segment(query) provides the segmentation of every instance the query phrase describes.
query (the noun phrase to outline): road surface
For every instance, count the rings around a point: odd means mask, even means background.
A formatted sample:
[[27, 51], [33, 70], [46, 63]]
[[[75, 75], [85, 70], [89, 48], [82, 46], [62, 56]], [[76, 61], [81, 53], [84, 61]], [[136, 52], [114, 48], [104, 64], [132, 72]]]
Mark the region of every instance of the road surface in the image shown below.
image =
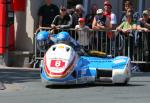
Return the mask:
[[1, 82], [3, 82], [6, 88], [5, 90], [0, 90], [0, 103], [113, 103], [150, 103], [150, 73], [135, 73], [133, 74], [128, 86], [120, 86], [101, 84], [94, 85], [90, 84], [84, 85], [64, 86], [51, 86], [47, 87], [47, 88], [43, 86], [40, 80], [39, 70], [33, 69], [32, 70], [28, 69], [17, 68], [11, 69], [1, 68], [0, 71], [0, 78]]

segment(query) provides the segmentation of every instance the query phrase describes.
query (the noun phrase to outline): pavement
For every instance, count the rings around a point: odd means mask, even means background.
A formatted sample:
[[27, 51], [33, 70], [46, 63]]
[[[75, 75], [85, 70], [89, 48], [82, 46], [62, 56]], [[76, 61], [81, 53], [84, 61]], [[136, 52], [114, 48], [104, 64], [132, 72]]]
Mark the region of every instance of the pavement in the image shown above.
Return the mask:
[[26, 82], [30, 81], [29, 82], [33, 80], [34, 79], [40, 79], [40, 69], [38, 68], [34, 68], [18, 67], [8, 67], [1, 65], [0, 66], [0, 90], [17, 90], [21, 88], [22, 87], [18, 86], [18, 83]]

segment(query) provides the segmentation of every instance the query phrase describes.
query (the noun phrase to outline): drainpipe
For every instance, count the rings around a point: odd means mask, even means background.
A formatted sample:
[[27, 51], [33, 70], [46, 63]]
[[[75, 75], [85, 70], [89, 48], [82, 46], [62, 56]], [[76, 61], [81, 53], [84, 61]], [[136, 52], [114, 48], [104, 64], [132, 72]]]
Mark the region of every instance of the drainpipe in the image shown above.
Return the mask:
[[84, 12], [84, 17], [87, 15], [89, 3], [89, 0], [83, 0], [83, 4], [85, 13]]
[[139, 7], [138, 11], [140, 15], [140, 18], [142, 16], [143, 6], [143, 2], [146, 0], [139, 0], [139, 4], [138, 7]]

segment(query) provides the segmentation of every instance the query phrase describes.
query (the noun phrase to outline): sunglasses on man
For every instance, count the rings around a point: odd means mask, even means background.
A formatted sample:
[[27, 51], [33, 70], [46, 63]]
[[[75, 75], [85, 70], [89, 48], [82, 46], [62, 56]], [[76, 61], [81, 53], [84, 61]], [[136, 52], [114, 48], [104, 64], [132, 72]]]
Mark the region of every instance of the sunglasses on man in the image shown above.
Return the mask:
[[61, 11], [66, 11], [66, 9], [61, 9]]

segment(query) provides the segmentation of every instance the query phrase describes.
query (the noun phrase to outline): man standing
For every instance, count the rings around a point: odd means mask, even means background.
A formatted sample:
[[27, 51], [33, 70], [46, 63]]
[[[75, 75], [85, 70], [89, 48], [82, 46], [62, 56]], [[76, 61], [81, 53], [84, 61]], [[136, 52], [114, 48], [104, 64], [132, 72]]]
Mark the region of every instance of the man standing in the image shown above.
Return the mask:
[[106, 1], [108, 2], [104, 2], [104, 15], [108, 17], [110, 20], [111, 25], [112, 25], [111, 29], [114, 29], [116, 27], [117, 23], [117, 19], [115, 14], [111, 11], [112, 9], [112, 4], [111, 6], [110, 2]]
[[[92, 29], [95, 30], [96, 30], [96, 34], [95, 35], [92, 39], [93, 41], [91, 42], [94, 42], [94, 48], [95, 48], [97, 49], [95, 50], [104, 51], [104, 47], [103, 49], [101, 49], [102, 47], [102, 43], [101, 45], [102, 41], [104, 43], [105, 42], [104, 39], [101, 38], [106, 38], [105, 35], [106, 37], [105, 33], [106, 34], [105, 30], [108, 30], [112, 27], [110, 23], [110, 19], [106, 16], [105, 17], [104, 13], [102, 9], [98, 9], [96, 13], [97, 14], [94, 18], [92, 25]], [[99, 45], [96, 47], [95, 46], [95, 45]]]
[[137, 30], [141, 30], [144, 31], [144, 36], [143, 34], [144, 38], [144, 41], [142, 42], [145, 42], [144, 48], [145, 47], [144, 49], [146, 62], [147, 61], [150, 61], [150, 32], [146, 32], [150, 30], [150, 21], [149, 14], [148, 10], [144, 10], [143, 13], [143, 17], [139, 19], [138, 25], [137, 26]]
[[92, 27], [92, 23], [94, 18], [96, 14], [96, 12], [98, 8], [96, 4], [93, 4], [91, 8], [90, 13], [86, 15], [86, 25], [90, 27], [91, 29]]
[[72, 28], [75, 28], [76, 25], [78, 25], [78, 19], [83, 17], [84, 9], [82, 5], [81, 4], [77, 4], [75, 8], [75, 11], [72, 16], [73, 21], [72, 26]]
[[67, 8], [63, 6], [61, 6], [60, 9], [60, 14], [56, 16], [55, 17], [51, 25], [52, 30], [53, 28], [53, 33], [57, 33], [59, 30], [60, 29], [67, 29], [71, 28], [72, 24], [72, 16], [71, 15], [67, 13]]
[[150, 21], [149, 14], [148, 10], [144, 10], [143, 13], [143, 18], [140, 18], [139, 21], [141, 27], [146, 27], [144, 28], [150, 29]]
[[[115, 13], [112, 12], [112, 6], [110, 2], [108, 1], [110, 0], [105, 0], [104, 5], [104, 15], [110, 19], [110, 26], [111, 24], [110, 30], [113, 29], [115, 29], [117, 24], [117, 19]], [[110, 53], [111, 51], [111, 55], [114, 55], [114, 50], [115, 46], [114, 48], [115, 44], [113, 43], [115, 43], [114, 39], [114, 35], [113, 32], [110, 31], [106, 32], [107, 38], [108, 36], [107, 45], [107, 49], [109, 47], [111, 48], [106, 50]]]
[[61, 6], [60, 9], [60, 14], [56, 16], [55, 17], [51, 25], [52, 28], [57, 29], [66, 29], [71, 28], [72, 22], [72, 16], [71, 15], [67, 13], [67, 8], [63, 6]]
[[38, 12], [39, 20], [39, 27], [50, 27], [53, 20], [55, 16], [59, 14], [59, 8], [55, 5], [51, 3], [51, 0], [43, 0], [45, 1], [45, 5], [41, 6]]

